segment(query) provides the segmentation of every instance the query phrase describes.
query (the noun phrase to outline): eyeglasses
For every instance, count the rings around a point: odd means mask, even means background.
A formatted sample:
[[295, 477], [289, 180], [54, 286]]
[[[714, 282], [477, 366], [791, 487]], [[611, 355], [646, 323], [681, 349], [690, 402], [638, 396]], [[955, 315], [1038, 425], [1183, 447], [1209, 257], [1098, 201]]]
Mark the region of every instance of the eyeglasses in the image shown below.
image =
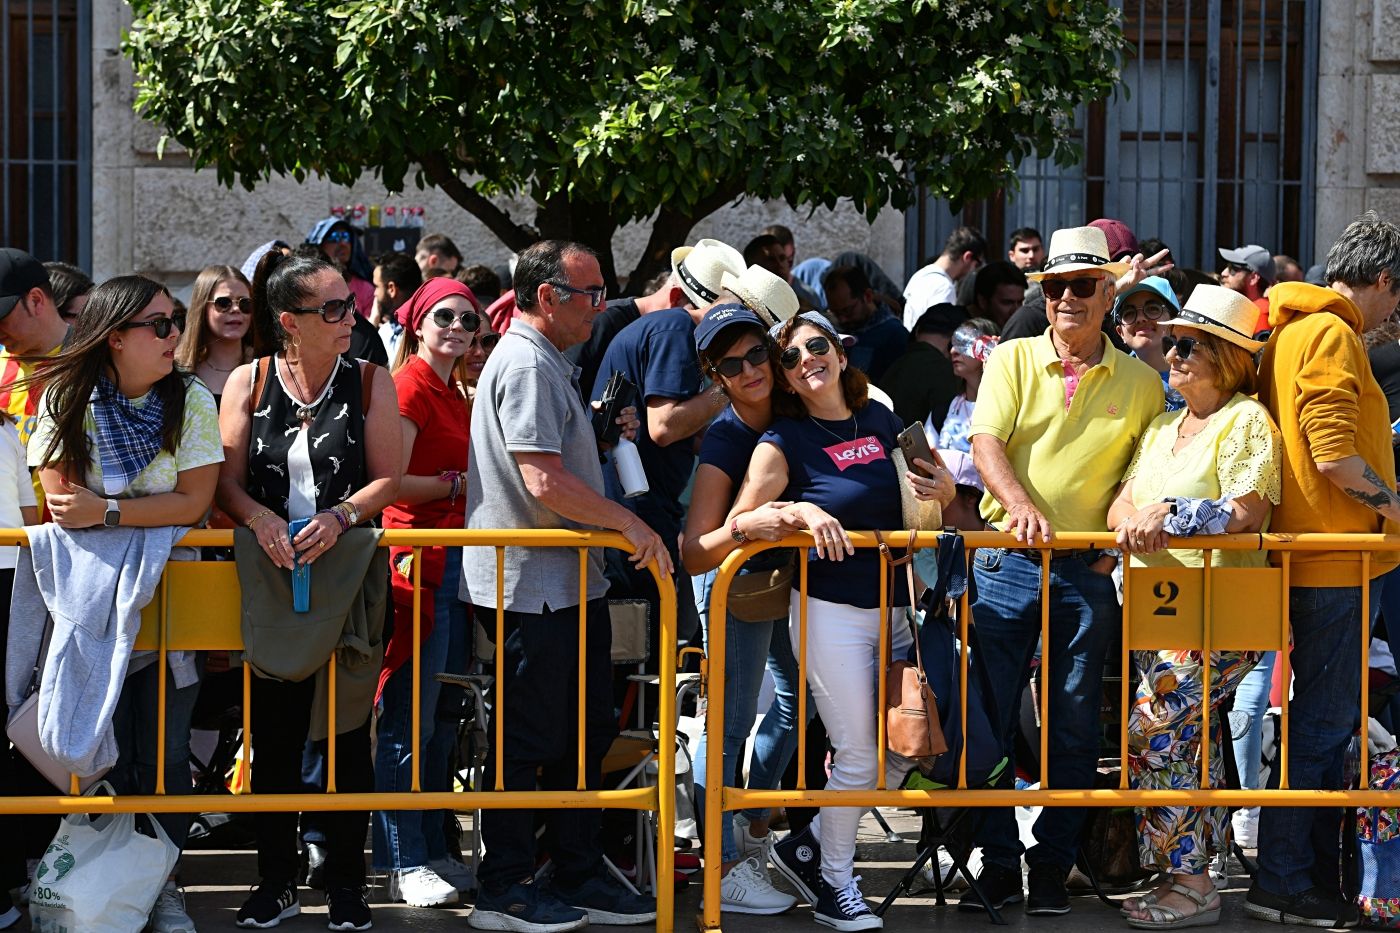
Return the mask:
[[446, 308], [439, 308], [432, 311], [429, 316], [436, 326], [442, 329], [450, 329], [454, 321], [459, 322], [463, 330], [469, 333], [476, 332], [481, 326], [481, 316], [472, 310], [464, 311], [459, 315]]
[[1042, 289], [1047, 299], [1053, 301], [1058, 301], [1063, 297], [1067, 289], [1077, 298], [1086, 299], [1094, 295], [1098, 288], [1100, 278], [1096, 276], [1071, 279], [1042, 279]]
[[1172, 317], [1173, 309], [1165, 303], [1156, 301], [1148, 301], [1140, 309], [1126, 304], [1118, 315], [1121, 324], [1134, 325], [1140, 317], [1153, 322]]
[[484, 353], [489, 354], [501, 340], [501, 335], [496, 333], [488, 333], [475, 335], [468, 345], [469, 349], [473, 344], [479, 344]]
[[735, 378], [741, 374], [746, 363], [756, 368], [762, 365], [768, 359], [768, 347], [763, 343], [759, 343], [741, 356], [724, 357], [711, 367], [713, 371], [726, 378]]
[[351, 232], [344, 230], [334, 230], [325, 235], [324, 241], [330, 243], [347, 243], [351, 242]]
[[1178, 338], [1169, 336], [1165, 338], [1163, 342], [1165, 350], [1169, 351], [1174, 348], [1176, 351], [1178, 358], [1184, 360], [1189, 359], [1193, 350], [1198, 345], [1198, 338], [1186, 337]]
[[236, 304], [239, 311], [244, 314], [250, 314], [252, 305], [251, 299], [247, 297], [242, 297], [235, 299], [231, 296], [220, 296], [210, 300], [213, 306], [222, 313], [228, 313]]
[[[596, 309], [602, 307], [606, 299], [606, 288], [602, 286], [594, 286], [586, 288], [577, 288], [567, 284], [553, 281], [546, 283], [555, 288], [562, 290], [571, 295], [575, 294], [588, 296], [591, 307]], [[568, 300], [568, 296], [561, 300]]]
[[139, 327], [151, 327], [157, 339], [165, 339], [169, 337], [173, 327], [183, 333], [186, 325], [186, 314], [182, 312], [177, 312], [170, 316], [163, 316], [140, 322], [128, 322], [121, 325], [119, 329], [127, 329]]
[[[831, 343], [825, 336], [814, 336], [805, 341], [803, 345], [813, 356], [823, 356], [831, 351]], [[780, 363], [785, 370], [793, 370], [799, 363], [802, 355], [798, 346], [791, 346], [784, 349], [780, 356]]]
[[356, 308], [354, 295], [353, 294], [344, 299], [333, 299], [328, 301], [319, 308], [294, 308], [288, 309], [291, 314], [319, 314], [327, 324], [336, 324], [342, 321], [348, 314], [352, 314]]

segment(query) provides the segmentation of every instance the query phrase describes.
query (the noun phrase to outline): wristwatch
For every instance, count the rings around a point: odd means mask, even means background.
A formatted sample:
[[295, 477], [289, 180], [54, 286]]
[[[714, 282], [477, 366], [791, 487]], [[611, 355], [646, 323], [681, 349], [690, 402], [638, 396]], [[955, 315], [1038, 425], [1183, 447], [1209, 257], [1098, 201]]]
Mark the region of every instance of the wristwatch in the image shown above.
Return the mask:
[[730, 530], [731, 536], [736, 543], [743, 544], [747, 542], [749, 538], [738, 528], [737, 516], [731, 521]]
[[103, 523], [104, 527], [117, 527], [120, 523], [120, 509], [118, 500], [114, 499], [107, 499]]

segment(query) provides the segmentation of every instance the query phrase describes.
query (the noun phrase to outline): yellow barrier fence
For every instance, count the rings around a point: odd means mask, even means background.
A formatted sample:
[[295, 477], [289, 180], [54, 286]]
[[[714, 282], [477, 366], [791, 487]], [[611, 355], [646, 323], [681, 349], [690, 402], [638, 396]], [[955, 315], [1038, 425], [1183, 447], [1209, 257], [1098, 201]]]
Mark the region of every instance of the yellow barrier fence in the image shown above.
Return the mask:
[[[1116, 789], [1060, 789], [1049, 786], [1048, 765], [1052, 715], [1046, 654], [1040, 658], [1040, 788], [1028, 790], [987, 790], [967, 787], [966, 744], [959, 762], [957, 787], [939, 790], [886, 789], [884, 703], [877, 704], [878, 756], [876, 789], [835, 791], [808, 789], [800, 767], [795, 790], [753, 790], [732, 786], [723, 761], [725, 654], [729, 585], [748, 558], [771, 548], [797, 548], [800, 614], [788, 624], [798, 626], [798, 683], [807, 684], [807, 590], [811, 536], [805, 532], [776, 542], [750, 542], [734, 550], [720, 566], [710, 594], [706, 667], [706, 732], [710, 749], [705, 777], [704, 906], [698, 921], [702, 931], [720, 930], [721, 811], [788, 806], [806, 807], [1133, 806], [1395, 806], [1395, 793], [1371, 789], [1324, 791], [1288, 787], [1288, 689], [1284, 691], [1280, 732], [1280, 788], [1273, 790], [1233, 790], [1209, 787], [1210, 723], [1204, 705], [1210, 694], [1211, 665], [1204, 665], [1200, 790], [1132, 790], [1128, 783], [1128, 724], [1133, 685], [1131, 651], [1165, 649], [1278, 651], [1284, 685], [1290, 682], [1288, 591], [1293, 554], [1310, 551], [1357, 551], [1357, 583], [1361, 588], [1361, 616], [1368, 625], [1372, 552], [1400, 550], [1400, 536], [1307, 534], [1239, 534], [1192, 538], [1171, 546], [1204, 550], [1204, 568], [1123, 568], [1120, 786]], [[1051, 544], [1037, 543], [1041, 566], [1041, 641], [1050, 644], [1049, 582], [1052, 550], [1117, 547], [1113, 533], [1060, 533]], [[1219, 549], [1278, 552], [1279, 566], [1252, 568], [1211, 567], [1211, 553]], [[978, 548], [1028, 548], [1007, 533], [963, 532], [970, 579], [973, 552]], [[936, 548], [938, 533], [883, 532], [890, 546], [902, 549], [912, 538], [919, 548]], [[1361, 637], [1361, 723], [1370, 715], [1366, 683], [1370, 628]], [[961, 652], [961, 734], [967, 735], [968, 655]], [[968, 644], [969, 596], [964, 592], [958, 614], [961, 644]], [[874, 532], [849, 532], [854, 547], [875, 548], [879, 543]], [[881, 566], [880, 611], [887, 615], [890, 604], [889, 574]], [[797, 723], [806, 723], [807, 690], [799, 689]], [[806, 761], [806, 731], [799, 731], [797, 761]], [[887, 656], [891, 628], [882, 625], [881, 656]], [[1360, 729], [1361, 761], [1368, 761], [1366, 729]], [[878, 696], [885, 697], [885, 668], [879, 664]]]
[[[675, 590], [669, 575], [660, 574], [654, 563], [649, 565], [660, 595], [658, 743], [656, 749], [658, 780], [653, 786], [614, 790], [584, 789], [587, 601], [579, 606], [578, 787], [572, 791], [503, 791], [503, 760], [497, 755], [492, 789], [469, 794], [421, 791], [421, 762], [416, 762], [410, 791], [389, 793], [336, 793], [335, 664], [330, 660], [326, 794], [251, 794], [247, 771], [251, 757], [251, 669], [243, 665], [243, 761], [239, 793], [215, 798], [218, 809], [227, 812], [297, 812], [306, 810], [537, 809], [605, 808], [656, 811], [657, 931], [670, 933], [673, 925], [674, 809], [675, 740], [676, 622]], [[78, 777], [73, 777], [69, 795], [0, 797], [0, 813], [200, 812], [212, 805], [209, 796], [165, 796], [165, 718], [167, 653], [178, 650], [241, 650], [241, 602], [235, 563], [170, 561], [153, 603], [146, 608], [136, 650], [157, 650], [160, 667], [156, 786], [154, 795], [78, 796]], [[534, 547], [571, 548], [578, 550], [580, 594], [586, 594], [589, 548], [634, 549], [623, 535], [609, 531], [515, 530], [390, 530], [383, 533], [380, 545], [413, 547], [413, 626], [412, 748], [420, 748], [421, 548], [433, 546], [494, 548], [496, 559], [496, 605], [503, 608], [505, 548]], [[507, 713], [504, 702], [505, 613], [497, 608], [495, 630], [494, 748], [503, 749]], [[193, 530], [178, 543], [189, 547], [231, 547], [232, 530]], [[0, 545], [28, 544], [23, 530], [0, 529]]]

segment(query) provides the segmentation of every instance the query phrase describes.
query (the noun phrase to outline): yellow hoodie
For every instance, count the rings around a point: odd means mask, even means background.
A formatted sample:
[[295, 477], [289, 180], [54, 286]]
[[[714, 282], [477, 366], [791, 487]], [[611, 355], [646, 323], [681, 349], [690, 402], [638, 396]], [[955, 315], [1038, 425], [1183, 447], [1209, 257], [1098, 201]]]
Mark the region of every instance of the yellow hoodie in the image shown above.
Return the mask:
[[[1259, 400], [1270, 412], [1282, 433], [1284, 452], [1282, 503], [1272, 511], [1271, 532], [1400, 533], [1400, 527], [1349, 496], [1317, 471], [1315, 463], [1336, 461], [1359, 454], [1393, 490], [1396, 484], [1387, 401], [1372, 373], [1361, 338], [1364, 316], [1351, 300], [1327, 288], [1297, 282], [1276, 284], [1269, 292], [1272, 334], [1261, 358]], [[1359, 552], [1295, 552], [1290, 577], [1291, 585], [1313, 587], [1357, 586]], [[1400, 554], [1373, 554], [1370, 576], [1377, 576], [1400, 563]]]

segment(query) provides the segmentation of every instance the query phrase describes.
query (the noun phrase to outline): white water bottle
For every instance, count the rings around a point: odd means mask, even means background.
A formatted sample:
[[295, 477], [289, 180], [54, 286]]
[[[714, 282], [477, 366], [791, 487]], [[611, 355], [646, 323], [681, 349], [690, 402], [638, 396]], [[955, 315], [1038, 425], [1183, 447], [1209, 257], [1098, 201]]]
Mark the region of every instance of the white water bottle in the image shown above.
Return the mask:
[[620, 436], [613, 451], [613, 458], [626, 498], [633, 498], [649, 492], [649, 485], [638, 449], [632, 441]]

